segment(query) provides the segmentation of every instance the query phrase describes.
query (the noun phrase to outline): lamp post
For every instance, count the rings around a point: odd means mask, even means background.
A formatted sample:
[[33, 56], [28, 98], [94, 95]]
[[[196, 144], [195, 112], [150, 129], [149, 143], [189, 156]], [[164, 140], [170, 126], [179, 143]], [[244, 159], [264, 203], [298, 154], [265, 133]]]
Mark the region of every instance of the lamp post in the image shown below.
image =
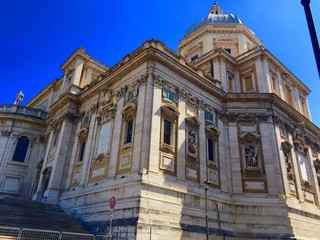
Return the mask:
[[314, 24], [310, 7], [310, 0], [301, 0], [301, 4], [302, 4], [304, 8], [308, 26], [312, 43], [315, 57], [316, 62], [318, 70], [319, 78], [320, 76], [320, 50], [317, 36]]
[[205, 196], [205, 209], [206, 225], [206, 240], [209, 240], [209, 234], [208, 219], [208, 212], [207, 197], [207, 192], [210, 186], [210, 181], [208, 179], [204, 182]]

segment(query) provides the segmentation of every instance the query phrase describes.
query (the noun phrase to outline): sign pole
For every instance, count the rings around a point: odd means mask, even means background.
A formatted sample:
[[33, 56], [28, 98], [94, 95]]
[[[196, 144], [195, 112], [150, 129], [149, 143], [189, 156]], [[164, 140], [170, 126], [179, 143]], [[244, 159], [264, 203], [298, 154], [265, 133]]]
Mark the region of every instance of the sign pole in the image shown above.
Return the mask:
[[110, 213], [110, 220], [109, 231], [108, 238], [111, 239], [112, 239], [112, 224], [114, 213], [114, 208], [116, 204], [116, 199], [113, 195], [109, 201]]

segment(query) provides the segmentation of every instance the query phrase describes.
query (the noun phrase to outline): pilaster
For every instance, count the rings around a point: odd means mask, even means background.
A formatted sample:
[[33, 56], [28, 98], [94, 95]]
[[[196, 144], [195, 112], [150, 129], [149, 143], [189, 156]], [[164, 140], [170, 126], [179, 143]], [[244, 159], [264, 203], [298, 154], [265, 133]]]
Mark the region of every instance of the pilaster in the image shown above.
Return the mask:
[[93, 152], [95, 148], [95, 139], [94, 135], [96, 131], [96, 113], [92, 113], [89, 127], [89, 131], [87, 141], [85, 147], [83, 158], [83, 167], [81, 173], [80, 185], [85, 185], [88, 181], [90, 169], [91, 162], [93, 157]]
[[161, 128], [160, 130], [161, 122], [161, 105], [162, 87], [155, 84], [154, 88], [153, 101], [152, 115], [151, 126], [152, 126], [151, 133], [150, 145], [149, 166], [149, 171], [154, 172], [158, 172], [159, 168], [159, 154], [160, 140], [160, 136]]
[[58, 202], [58, 199], [61, 188], [61, 182], [63, 178], [63, 174], [65, 166], [67, 153], [68, 153], [68, 147], [70, 144], [70, 139], [72, 131], [73, 125], [72, 127], [72, 122], [67, 118], [62, 122], [61, 131], [58, 142], [57, 149], [54, 161], [53, 160], [52, 172], [49, 184], [48, 183], [48, 188], [46, 191], [47, 203], [52, 203], [54, 204]]
[[178, 122], [177, 147], [178, 154], [177, 155], [177, 178], [183, 180], [185, 179], [185, 168], [186, 148], [186, 134], [185, 117], [186, 105], [185, 101], [181, 100], [180, 99], [179, 106], [179, 110], [180, 114], [178, 118]]
[[119, 148], [122, 123], [122, 111], [124, 103], [124, 99], [123, 97], [119, 99], [118, 100], [117, 105], [117, 109], [114, 121], [113, 137], [111, 145], [110, 161], [109, 170], [109, 178], [115, 177], [116, 175], [117, 164], [119, 152]]
[[204, 144], [199, 144], [199, 153], [200, 173], [200, 184], [203, 184], [207, 179], [208, 178], [207, 173], [207, 162], [206, 145], [207, 139], [206, 141], [205, 124], [205, 110], [201, 108], [200, 107], [199, 114], [199, 118], [201, 125], [200, 123], [199, 132], [199, 143], [203, 143]]

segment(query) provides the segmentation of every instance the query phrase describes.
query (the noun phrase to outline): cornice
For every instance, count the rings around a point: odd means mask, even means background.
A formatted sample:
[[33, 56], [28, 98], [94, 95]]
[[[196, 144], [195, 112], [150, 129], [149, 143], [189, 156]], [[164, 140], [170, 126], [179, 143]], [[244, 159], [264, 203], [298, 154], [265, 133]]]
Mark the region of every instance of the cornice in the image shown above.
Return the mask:
[[84, 92], [80, 96], [81, 102], [85, 99], [87, 99], [95, 94], [98, 94], [101, 87], [106, 87], [111, 86], [137, 67], [148, 62], [157, 62], [170, 69], [199, 87], [221, 99], [224, 98], [225, 94], [221, 89], [216, 86], [217, 82], [211, 77], [206, 75], [201, 69], [197, 68], [183, 60], [183, 59], [171, 50], [166, 47], [163, 43], [157, 40], [150, 40], [143, 43], [141, 47], [134, 51], [133, 53], [126, 56], [116, 65], [104, 73], [99, 80], [96, 81], [84, 88]]
[[250, 103], [255, 102], [259, 103], [260, 102], [266, 103], [268, 105], [261, 105], [261, 108], [265, 107], [269, 108], [273, 112], [279, 115], [284, 116], [275, 109], [275, 106], [287, 116], [282, 118], [291, 120], [286, 120], [294, 125], [303, 122], [305, 123], [305, 128], [314, 134], [315, 139], [320, 133], [320, 129], [308, 119], [276, 95], [272, 93], [233, 93], [231, 94], [227, 94], [223, 102], [226, 104], [229, 102], [240, 102], [238, 103], [245, 102]]
[[31, 116], [25, 115], [13, 114], [7, 113], [9, 114], [4, 113], [0, 113], [0, 120], [6, 120], [19, 121], [32, 124], [39, 126], [45, 126], [45, 124], [46, 120], [38, 119], [40, 118], [35, 118]]
[[78, 104], [79, 102], [79, 96], [73, 94], [67, 91], [59, 97], [59, 99], [50, 106], [50, 112], [53, 113], [57, 112], [58, 111], [64, 107], [65, 106], [69, 106], [71, 102], [72, 103]]
[[208, 33], [210, 34], [219, 33], [237, 34], [242, 33], [251, 40], [257, 45], [262, 45], [262, 44], [258, 38], [244, 25], [243, 24], [239, 25], [238, 23], [235, 27], [235, 25], [229, 25], [207, 24], [197, 30], [186, 38], [182, 40], [178, 48], [178, 52], [180, 53], [180, 49], [188, 45], [196, 40], [200, 38], [204, 35]]
[[241, 65], [246, 64], [246, 62], [252, 61], [262, 57], [268, 60], [273, 62], [278, 68], [280, 73], [282, 74], [286, 74], [290, 76], [294, 81], [294, 82], [299, 84], [300, 87], [304, 89], [308, 94], [312, 91], [299, 79], [279, 60], [268, 50], [263, 46], [259, 46], [247, 52], [242, 54], [235, 58], [236, 61], [238, 66]]

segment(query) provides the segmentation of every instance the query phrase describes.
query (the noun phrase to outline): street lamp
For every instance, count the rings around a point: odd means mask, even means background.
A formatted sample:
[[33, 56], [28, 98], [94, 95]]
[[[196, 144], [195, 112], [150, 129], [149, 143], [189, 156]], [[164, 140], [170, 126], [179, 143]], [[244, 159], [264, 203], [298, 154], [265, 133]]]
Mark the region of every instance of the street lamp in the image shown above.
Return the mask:
[[310, 7], [310, 1], [312, 0], [301, 0], [301, 4], [302, 4], [304, 8], [308, 26], [310, 34], [312, 44], [314, 52], [316, 62], [318, 70], [319, 78], [320, 76], [320, 50], [317, 36], [314, 24]]
[[207, 192], [210, 186], [210, 181], [208, 179], [204, 182], [205, 196], [205, 208], [206, 224], [206, 240], [209, 240], [209, 234], [208, 219], [208, 212], [207, 197]]

